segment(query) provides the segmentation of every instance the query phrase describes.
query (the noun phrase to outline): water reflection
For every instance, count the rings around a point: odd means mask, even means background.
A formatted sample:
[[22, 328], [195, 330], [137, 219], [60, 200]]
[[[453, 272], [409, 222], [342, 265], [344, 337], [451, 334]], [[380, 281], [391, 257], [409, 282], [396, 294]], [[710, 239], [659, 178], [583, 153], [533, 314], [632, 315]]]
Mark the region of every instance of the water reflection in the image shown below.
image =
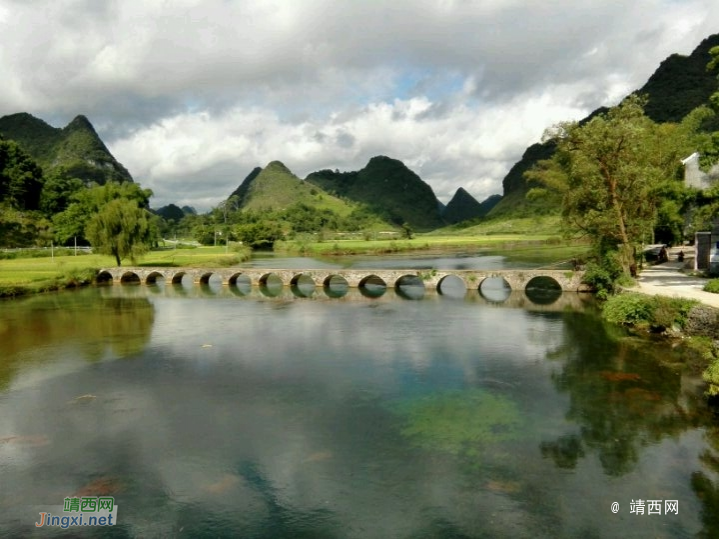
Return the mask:
[[703, 466], [701, 471], [695, 471], [691, 477], [691, 485], [693, 490], [702, 503], [701, 514], [703, 528], [698, 537], [707, 538], [719, 537], [719, 427], [714, 423], [704, 434], [707, 446], [700, 456], [700, 460]]
[[481, 282], [479, 286], [479, 291], [482, 297], [488, 301], [495, 303], [503, 303], [510, 297], [512, 290], [509, 284], [502, 277], [488, 277]]
[[[575, 337], [567, 340], [563, 347], [550, 353], [551, 360], [562, 360], [563, 366], [552, 378], [558, 390], [569, 394], [570, 404], [565, 417], [571, 423], [576, 423], [579, 429], [559, 436], [556, 440], [543, 442], [541, 446], [542, 454], [553, 459], [558, 467], [575, 468], [579, 460], [591, 453], [596, 453], [605, 473], [614, 477], [634, 471], [642, 447], [659, 441], [665, 437], [675, 437], [707, 420], [709, 416], [696, 410], [701, 401], [682, 398], [681, 377], [674, 374], [678, 366], [668, 363], [658, 364], [655, 347], [648, 352], [645, 344], [627, 340], [614, 340], [602, 338], [600, 347], [598, 340], [603, 334], [603, 326], [597, 319], [574, 313], [565, 317], [566, 331]], [[671, 356], [665, 351], [663, 355], [666, 361]]]
[[467, 289], [464, 281], [455, 275], [449, 275], [442, 278], [437, 287], [437, 292], [443, 296], [456, 299], [463, 299], [467, 293]]
[[16, 370], [29, 356], [38, 361], [50, 361], [64, 350], [72, 349], [83, 359], [94, 361], [102, 359], [108, 355], [115, 357], [127, 357], [141, 353], [149, 341], [155, 315], [154, 305], [143, 295], [147, 292], [140, 287], [132, 287], [141, 297], [134, 297], [131, 293], [121, 297], [103, 297], [89, 301], [83, 292], [67, 294], [49, 294], [0, 303], [0, 388], [7, 387]]
[[[472, 290], [460, 301], [426, 290], [419, 300], [406, 301], [391, 287], [374, 299], [353, 288], [336, 300], [318, 289], [305, 298], [285, 287], [273, 298], [257, 287], [242, 294], [234, 285], [208, 295], [199, 287], [164, 286], [112, 287], [59, 295], [57, 304], [5, 303], [0, 306], [0, 327], [30, 333], [13, 345], [15, 368], [0, 392], [0, 536], [38, 536], [26, 507], [38, 503], [59, 504], [66, 495], [114, 495], [121, 510], [116, 536], [413, 538], [420, 537], [543, 537], [710, 536], [716, 529], [716, 429], [699, 393], [691, 390], [670, 352], [645, 340], [636, 345], [611, 331], [588, 309], [563, 312], [572, 305], [583, 307], [581, 295], [564, 295], [552, 305], [533, 305], [523, 293], [511, 293], [502, 304], [491, 303]], [[132, 361], [117, 361], [109, 343], [103, 362], [84, 362], [81, 322], [72, 328], [76, 337], [39, 347], [32, 322], [38, 315], [49, 323], [71, 307], [111, 320], [115, 308], [126, 315], [114, 331], [98, 331], [91, 340], [102, 342], [145, 336]], [[638, 497], [680, 500], [680, 512], [672, 521], [629, 516], [628, 503]], [[608, 504], [616, 499], [624, 511], [613, 519]], [[0, 364], [5, 364], [7, 330], [0, 342]], [[80, 530], [75, 536], [92, 536], [96, 530]]]

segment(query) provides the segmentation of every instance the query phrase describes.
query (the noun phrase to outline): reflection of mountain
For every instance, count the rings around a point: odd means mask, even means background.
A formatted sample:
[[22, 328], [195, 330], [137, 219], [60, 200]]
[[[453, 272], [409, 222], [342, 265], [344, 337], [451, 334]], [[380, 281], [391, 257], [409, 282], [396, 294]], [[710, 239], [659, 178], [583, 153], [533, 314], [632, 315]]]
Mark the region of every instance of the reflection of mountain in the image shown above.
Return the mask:
[[[140, 353], [149, 341], [154, 318], [154, 306], [145, 298], [88, 298], [86, 292], [94, 292], [89, 290], [81, 292], [39, 296], [13, 303], [13, 309], [4, 311], [0, 323], [0, 387], [5, 387], [10, 381], [15, 370], [29, 357], [51, 360], [54, 352], [63, 345], [71, 344], [77, 348], [81, 356], [89, 360], [99, 360], [108, 352], [120, 358]], [[33, 349], [46, 349], [47, 354], [26, 354]]]
[[[639, 344], [626, 340], [612, 339], [599, 319], [579, 313], [564, 316], [565, 327], [571, 337], [565, 340], [566, 346], [548, 354], [547, 359], [565, 361], [562, 371], [551, 376], [558, 391], [569, 393], [570, 405], [565, 417], [578, 425], [579, 430], [563, 434], [554, 440], [542, 442], [540, 448], [543, 456], [553, 459], [559, 468], [575, 468], [578, 460], [595, 452], [606, 474], [615, 476], [622, 475], [632, 470], [639, 457], [640, 449], [665, 437], [674, 437], [700, 423], [702, 415], [696, 410], [689, 408], [695, 400], [681, 398], [681, 379], [671, 367], [657, 368], [658, 359], [646, 342]], [[662, 348], [662, 356], [666, 359], [668, 351]]]

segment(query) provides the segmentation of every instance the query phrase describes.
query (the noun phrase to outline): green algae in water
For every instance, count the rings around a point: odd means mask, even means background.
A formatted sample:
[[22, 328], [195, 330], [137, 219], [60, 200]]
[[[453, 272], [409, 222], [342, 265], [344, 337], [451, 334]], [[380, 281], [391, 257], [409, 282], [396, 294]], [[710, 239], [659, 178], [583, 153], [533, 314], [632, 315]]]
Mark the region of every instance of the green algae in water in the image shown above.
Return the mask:
[[481, 390], [469, 390], [465, 391], [447, 391], [404, 401], [396, 406], [395, 412], [405, 420], [400, 434], [410, 439], [417, 447], [471, 457], [478, 456], [482, 446], [515, 439], [520, 436], [522, 424], [521, 414], [517, 405], [510, 399]]

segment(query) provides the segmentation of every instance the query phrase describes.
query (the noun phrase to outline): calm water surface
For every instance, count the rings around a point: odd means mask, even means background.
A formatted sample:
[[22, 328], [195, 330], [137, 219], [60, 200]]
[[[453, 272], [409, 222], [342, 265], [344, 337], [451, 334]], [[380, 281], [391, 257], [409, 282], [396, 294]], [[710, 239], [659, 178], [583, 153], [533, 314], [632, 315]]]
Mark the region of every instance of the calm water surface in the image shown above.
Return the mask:
[[[102, 287], [0, 303], [0, 537], [96, 537], [385, 538], [517, 538], [714, 537], [719, 536], [719, 431], [716, 419], [705, 406], [698, 379], [682, 374], [680, 360], [668, 347], [623, 337], [597, 319], [591, 306], [577, 311], [583, 300], [568, 295], [541, 307], [513, 294], [504, 304], [489, 302], [473, 291], [454, 299], [428, 292], [411, 302], [390, 290], [377, 299], [353, 291], [331, 300], [319, 289], [304, 299], [284, 288], [274, 298], [256, 289], [167, 285]], [[114, 528], [35, 529], [39, 510], [61, 504], [65, 496], [114, 495], [118, 509], [118, 524]], [[678, 500], [678, 515], [645, 515], [630, 514], [630, 502], [637, 500]]]

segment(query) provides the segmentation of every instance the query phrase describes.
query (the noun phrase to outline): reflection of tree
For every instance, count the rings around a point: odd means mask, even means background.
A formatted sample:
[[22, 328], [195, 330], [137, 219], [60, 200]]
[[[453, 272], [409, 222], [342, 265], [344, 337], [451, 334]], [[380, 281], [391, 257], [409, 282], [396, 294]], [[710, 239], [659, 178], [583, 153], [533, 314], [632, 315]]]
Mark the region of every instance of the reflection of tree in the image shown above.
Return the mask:
[[703, 471], [693, 472], [691, 480], [692, 488], [703, 505], [702, 514], [703, 529], [696, 537], [707, 538], [719, 537], [719, 427], [706, 431], [705, 437], [710, 448], [703, 452], [700, 459], [706, 470], [714, 476], [714, 478]]
[[41, 296], [11, 303], [13, 307], [0, 321], [0, 388], [7, 385], [21, 362], [51, 360], [59, 346], [73, 345], [77, 347], [81, 356], [90, 360], [100, 359], [108, 351], [119, 357], [127, 357], [141, 352], [149, 340], [154, 319], [154, 306], [145, 298], [110, 297], [102, 299], [86, 293], [94, 290]]
[[540, 443], [542, 455], [553, 459], [558, 467], [571, 468], [589, 452], [596, 452], [605, 472], [610, 475], [619, 475], [629, 472], [638, 459], [641, 447], [660, 440], [666, 436], [675, 436], [699, 422], [697, 411], [685, 408], [691, 404], [680, 403], [681, 379], [673, 370], [660, 364], [657, 355], [652, 353], [652, 348], [666, 357], [667, 349], [655, 347], [646, 342], [636, 343], [628, 339], [614, 339], [607, 333], [607, 329], [597, 317], [586, 314], [574, 313], [563, 316], [567, 333], [564, 345], [547, 356], [552, 359], [565, 361], [561, 373], [552, 376], [557, 389], [570, 395], [570, 406], [565, 418], [579, 425], [579, 432], [564, 434], [555, 440]]

